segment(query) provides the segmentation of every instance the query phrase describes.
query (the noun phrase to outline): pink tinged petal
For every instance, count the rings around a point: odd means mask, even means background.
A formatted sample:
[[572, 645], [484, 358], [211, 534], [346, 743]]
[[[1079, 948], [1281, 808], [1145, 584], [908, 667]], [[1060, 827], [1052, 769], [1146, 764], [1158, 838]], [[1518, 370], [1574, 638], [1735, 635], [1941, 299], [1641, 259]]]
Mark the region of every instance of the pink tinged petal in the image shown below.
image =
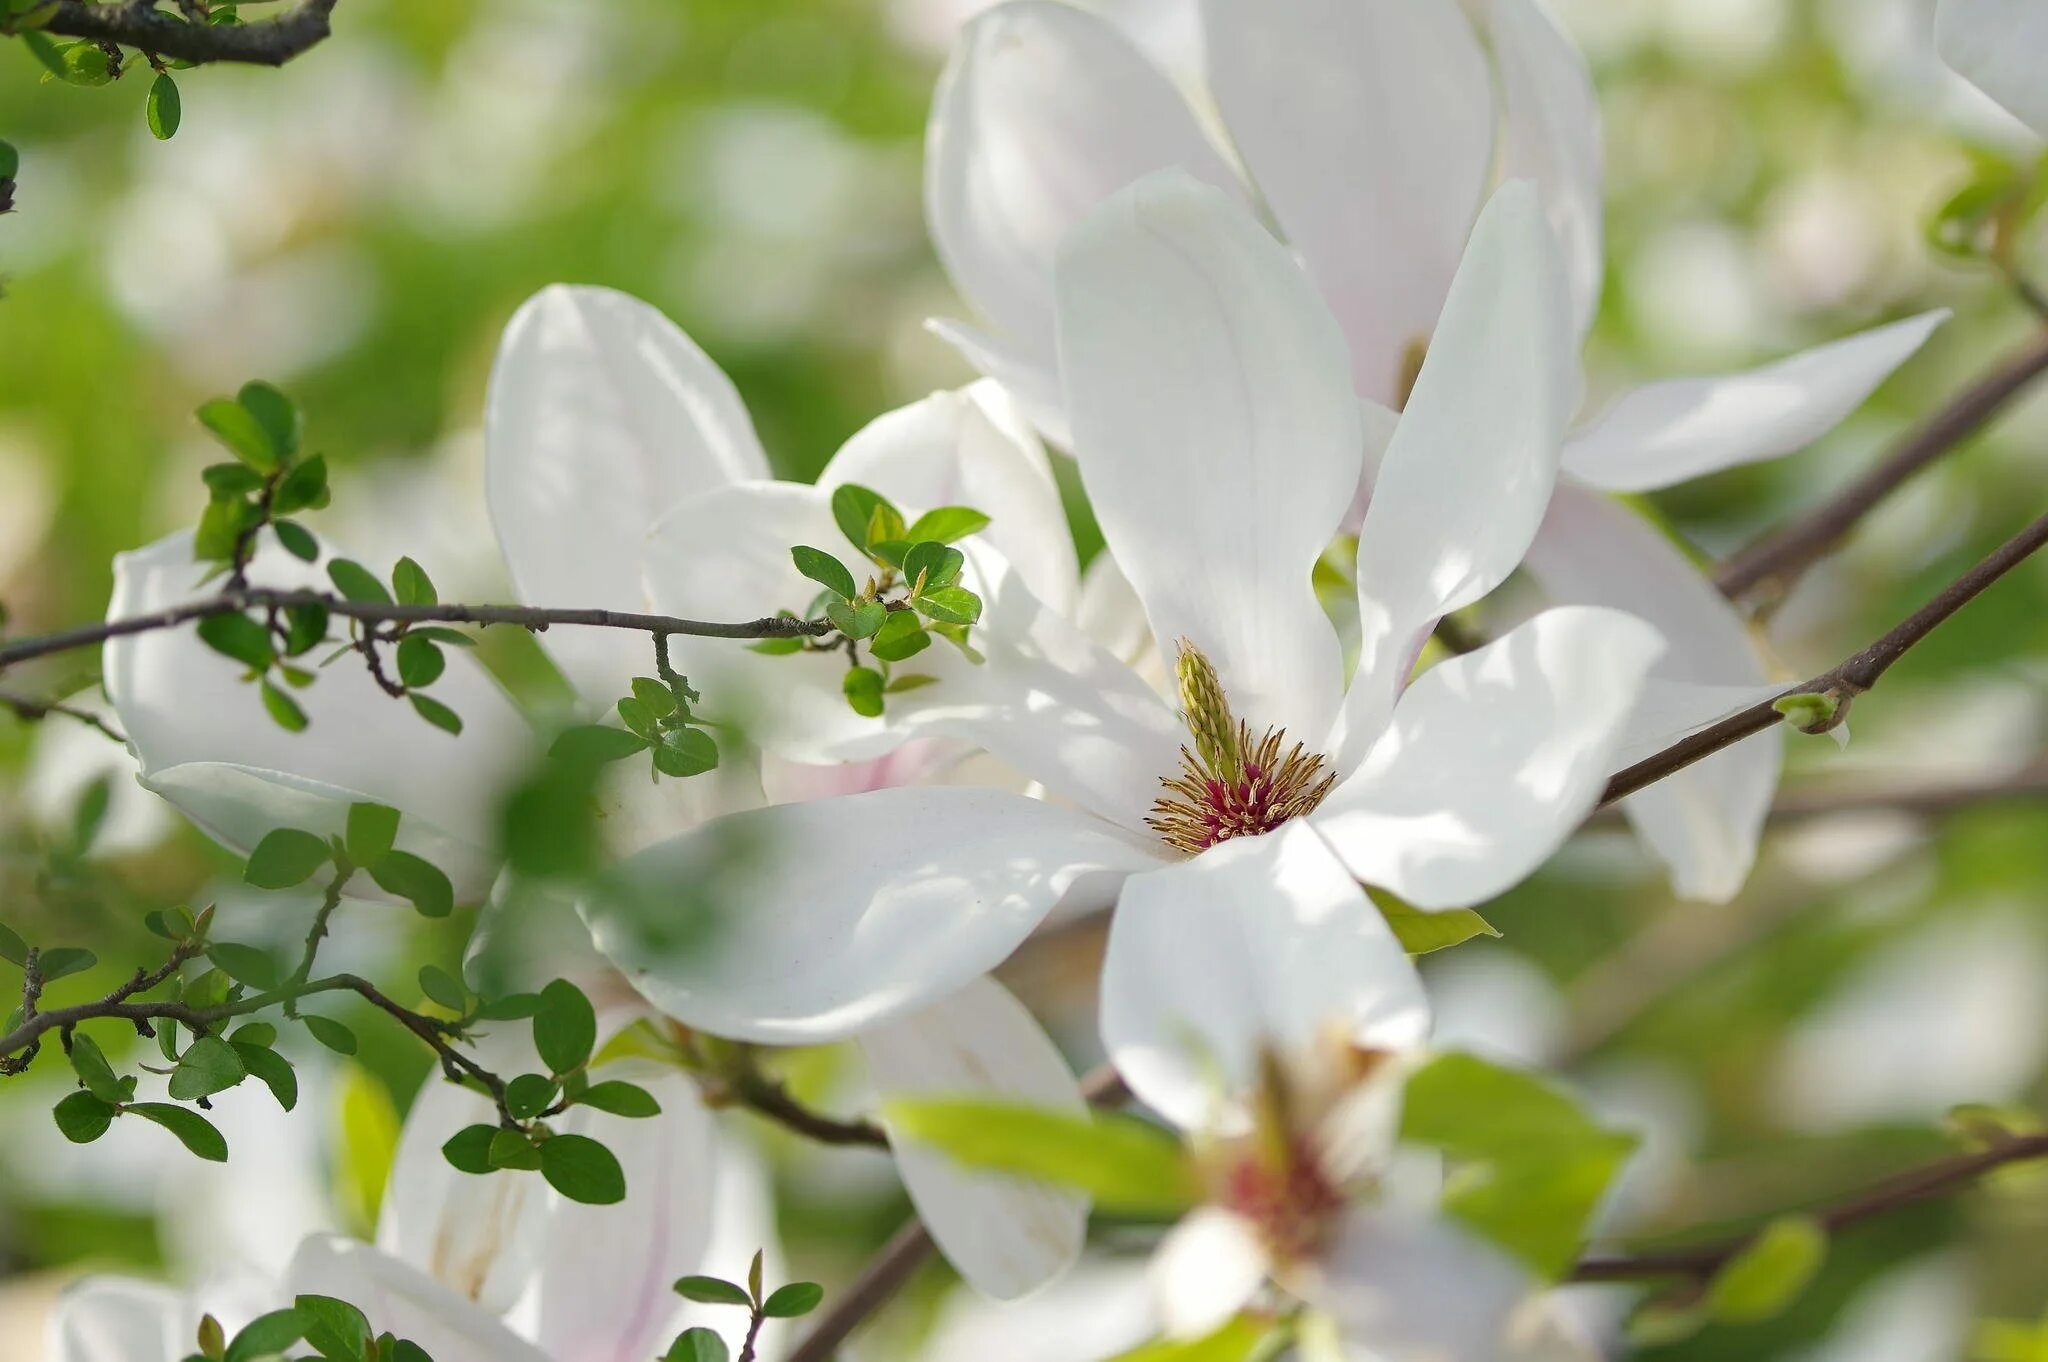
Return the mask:
[[[737, 1039], [796, 1045], [839, 1039], [930, 1004], [1003, 961], [1048, 913], [1065, 904], [1103, 904], [1126, 874], [1155, 862], [1149, 848], [1097, 819], [1014, 794], [988, 790], [915, 787], [777, 807], [721, 819], [655, 847], [620, 866], [638, 902], [660, 897], [663, 920], [649, 923], [617, 898], [585, 905], [598, 944], [652, 1004], [687, 1024]], [[708, 908], [714, 919], [695, 931], [687, 914]]]
[[677, 1321], [687, 1305], [670, 1290], [676, 1278], [700, 1271], [711, 1238], [718, 1172], [718, 1137], [714, 1121], [689, 1077], [648, 1064], [616, 1063], [600, 1067], [592, 1076], [597, 1082], [618, 1079], [635, 1082], [652, 1094], [663, 1110], [653, 1118], [628, 1119], [580, 1107], [560, 1123], [563, 1130], [596, 1138], [619, 1158], [629, 1192], [625, 1202], [604, 1206], [584, 1205], [552, 1194], [531, 1302], [531, 1338], [556, 1362], [630, 1362], [660, 1356], [681, 1326]]
[[[936, 1004], [859, 1035], [879, 1097], [981, 1097], [1018, 1102], [1079, 1115], [1087, 1108], [1069, 1065], [1029, 1012], [995, 981], [983, 977]], [[897, 1165], [917, 1211], [948, 1260], [977, 1291], [998, 1300], [1014, 1300], [1053, 1280], [1078, 1258], [1084, 1239], [1089, 1203], [1087, 1197], [1040, 1181], [969, 1171], [940, 1152], [913, 1144], [894, 1146]]]
[[1625, 393], [1568, 440], [1564, 468], [1584, 481], [1614, 491], [1637, 491], [1663, 487], [1735, 466], [1770, 459], [1805, 447], [1829, 431], [1864, 402], [1885, 378], [1913, 355], [1950, 313], [1937, 310], [1827, 344], [1743, 373], [1710, 378], [1688, 378], [1651, 383]]
[[2043, 56], [2048, 53], [2048, 10], [2036, 0], [1940, 0], [1935, 15], [1935, 45], [1944, 62], [2039, 134], [2048, 138], [2048, 83], [2043, 80]]
[[1630, 712], [1664, 644], [1655, 629], [1629, 615], [1597, 607], [1562, 607], [1544, 612], [1490, 645], [1439, 664], [1422, 675], [1404, 696], [1390, 724], [1355, 772], [1310, 818], [1354, 874], [1426, 910], [1471, 906], [1503, 892], [1542, 865], [1594, 806], [1612, 770]]
[[819, 475], [817, 485], [828, 490], [853, 482], [883, 493], [910, 517], [937, 507], [965, 505], [993, 518], [981, 536], [1014, 566], [1038, 596], [1063, 612], [1071, 608], [1077, 590], [1078, 562], [1049, 459], [1012, 401], [996, 384], [985, 380], [961, 391], [939, 393], [880, 417], [854, 435]]
[[988, 11], [967, 27], [935, 91], [926, 147], [926, 217], [938, 254], [961, 294], [1028, 363], [1048, 372], [1054, 368], [1052, 271], [1055, 249], [1068, 231], [1104, 199], [1149, 172], [1177, 166], [1218, 186], [1236, 187], [1236, 177], [1207, 140], [1178, 91], [1114, 25], [1071, 6], [1039, 0], [1014, 0]]
[[[608, 288], [554, 285], [530, 298], [507, 325], [493, 369], [486, 408], [486, 486], [489, 509], [518, 599], [533, 605], [646, 610], [638, 558], [640, 541], [655, 517], [686, 496], [734, 481], [768, 477], [767, 463], [744, 406], [729, 380], [689, 337], [653, 306]], [[542, 644], [593, 706], [606, 706], [646, 664], [644, 640], [601, 629], [561, 628], [541, 636]]]
[[420, 1345], [438, 1362], [552, 1362], [547, 1356], [511, 1332], [496, 1316], [440, 1285], [420, 1270], [365, 1245], [334, 1236], [308, 1237], [295, 1255], [286, 1275], [289, 1293], [328, 1295], [354, 1304], [366, 1314], [377, 1331], [389, 1331]]
[[1101, 1033], [1108, 1056], [1141, 1100], [1184, 1129], [1240, 1129], [1248, 1117], [1242, 1102], [1258, 1082], [1261, 1051], [1301, 1052], [1336, 1031], [1362, 1045], [1401, 1050], [1425, 1039], [1429, 1013], [1417, 973], [1380, 913], [1314, 830], [1298, 819], [1263, 837], [1231, 839], [1193, 859], [1129, 879], [1111, 923], [1102, 981]]
[[1251, 1226], [1233, 1213], [1211, 1206], [1192, 1211], [1168, 1232], [1155, 1251], [1149, 1269], [1156, 1307], [1167, 1334], [1178, 1337], [1198, 1337], [1214, 1331], [1250, 1302], [1264, 1284], [1270, 1259]]
[[1600, 115], [1594, 88], [1583, 57], [1535, 0], [1487, 0], [1486, 27], [1505, 105], [1500, 173], [1507, 179], [1527, 178], [1535, 183], [1560, 243], [1570, 276], [1576, 334], [1583, 336], [1591, 324], [1601, 293], [1603, 262], [1603, 182]]
[[1123, 191], [1073, 232], [1062, 249], [1057, 275], [1062, 369], [1083, 477], [1110, 547], [1144, 603], [1158, 639], [1191, 638], [1214, 662], [1236, 710], [1256, 730], [1278, 725], [1311, 744], [1327, 731], [1338, 703], [1342, 663], [1336, 635], [1309, 585], [1312, 567], [1336, 531], [1358, 485], [1362, 438], [1339, 331], [1287, 253], [1229, 195], [1170, 171]]
[[[319, 672], [313, 686], [290, 692], [311, 722], [304, 732], [290, 733], [268, 719], [254, 686], [241, 682], [245, 667], [207, 648], [189, 627], [112, 639], [103, 652], [107, 688], [148, 783], [182, 807], [208, 831], [244, 852], [274, 826], [250, 792], [264, 781], [293, 790], [294, 817], [325, 800], [333, 805], [317, 823], [288, 825], [337, 830], [350, 801], [378, 801], [402, 810], [401, 842], [408, 831], [467, 849], [445, 871], [464, 874], [458, 898], [479, 898], [489, 882], [473, 882], [494, 841], [496, 804], [522, 770], [533, 744], [530, 730], [495, 682], [463, 649], [447, 649], [447, 669], [429, 692], [462, 716], [463, 731], [455, 736], [426, 724], [407, 703], [384, 694], [358, 659], [346, 658]], [[210, 594], [197, 584], [206, 569], [192, 560], [192, 535], [182, 532], [116, 558], [110, 619], [147, 613]], [[267, 543], [251, 566], [252, 583], [283, 588], [327, 585], [324, 572]]]
[[[1613, 501], [1567, 480], [1560, 483], [1526, 565], [1554, 603], [1611, 606], [1647, 621], [1662, 632], [1668, 644], [1633, 718], [1630, 734], [1655, 750], [1722, 716], [1722, 688], [1734, 687], [1747, 703], [1771, 688], [1745, 620], [1677, 546], [1640, 517]], [[1675, 891], [1684, 897], [1724, 902], [1741, 887], [1754, 861], [1763, 824], [1777, 787], [1783, 738], [1775, 732], [1746, 740], [1632, 795], [1621, 806], [1643, 840], [1669, 867]]]
[[1360, 1207], [1349, 1213], [1333, 1245], [1313, 1268], [1288, 1283], [1312, 1306], [1334, 1317], [1347, 1344], [1365, 1349], [1386, 1362], [1502, 1362], [1513, 1315], [1535, 1287], [1528, 1274], [1499, 1250], [1449, 1220]]
[[1534, 189], [1515, 181], [1497, 192], [1479, 219], [1418, 380], [1387, 449], [1360, 534], [1357, 565], [1360, 600], [1361, 653], [1346, 707], [1341, 766], [1350, 766], [1377, 737], [1428, 632], [1441, 616], [1480, 599], [1510, 575], [1536, 532], [1554, 485], [1562, 433], [1578, 400], [1578, 376], [1563, 261]]
[[50, 1320], [48, 1343], [53, 1362], [176, 1362], [190, 1353], [201, 1310], [182, 1294], [157, 1284], [117, 1277], [90, 1277], [75, 1283], [59, 1299]]
[[1490, 177], [1494, 120], [1492, 81], [1482, 50], [1460, 6], [1420, 0], [1360, 4], [1350, 0], [1203, 0], [1211, 84], [1253, 180], [1347, 332], [1358, 394], [1398, 405], [1407, 349], [1430, 339]]

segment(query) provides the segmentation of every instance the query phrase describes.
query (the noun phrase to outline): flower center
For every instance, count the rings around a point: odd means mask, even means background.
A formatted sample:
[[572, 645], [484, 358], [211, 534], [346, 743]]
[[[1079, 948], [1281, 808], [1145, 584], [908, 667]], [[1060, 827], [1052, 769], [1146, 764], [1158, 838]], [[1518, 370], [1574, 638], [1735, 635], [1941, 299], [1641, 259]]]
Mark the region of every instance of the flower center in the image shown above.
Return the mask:
[[1317, 808], [1335, 783], [1335, 774], [1325, 772], [1323, 759], [1295, 742], [1283, 752], [1285, 731], [1271, 728], [1255, 741], [1248, 725], [1234, 717], [1212, 663], [1185, 638], [1178, 645], [1176, 676], [1183, 716], [1193, 742], [1180, 748], [1181, 770], [1160, 780], [1167, 793], [1155, 801], [1146, 823], [1170, 846], [1191, 855], [1232, 838], [1266, 833]]
[[1341, 1190], [1326, 1174], [1311, 1140], [1297, 1137], [1279, 1151], [1258, 1148], [1225, 1166], [1216, 1184], [1216, 1202], [1251, 1225], [1270, 1254], [1282, 1264], [1311, 1260], [1323, 1247], [1346, 1201]]

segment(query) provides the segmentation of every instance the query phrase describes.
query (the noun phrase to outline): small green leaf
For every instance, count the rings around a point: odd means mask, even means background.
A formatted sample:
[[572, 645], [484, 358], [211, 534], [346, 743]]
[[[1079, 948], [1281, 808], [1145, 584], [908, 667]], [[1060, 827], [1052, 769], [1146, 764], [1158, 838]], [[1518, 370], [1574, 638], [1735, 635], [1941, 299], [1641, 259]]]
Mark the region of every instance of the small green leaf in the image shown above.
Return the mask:
[[367, 865], [377, 860], [392, 848], [402, 817], [397, 809], [374, 803], [360, 802], [351, 805], [347, 813], [344, 843], [348, 858], [359, 865]]
[[659, 731], [655, 718], [647, 706], [637, 699], [629, 697], [617, 701], [615, 708], [626, 728], [634, 734], [650, 741], [656, 740]]
[[244, 877], [247, 882], [260, 888], [274, 890], [289, 888], [304, 882], [329, 860], [332, 850], [325, 840], [309, 832], [290, 828], [280, 828], [267, 833], [250, 855]]
[[293, 1307], [300, 1317], [306, 1343], [332, 1362], [353, 1362], [366, 1356], [372, 1336], [370, 1323], [357, 1307], [333, 1297], [302, 1294], [294, 1298]]
[[439, 1005], [458, 1014], [464, 1013], [468, 1008], [469, 996], [463, 985], [446, 971], [430, 964], [421, 967], [418, 974], [418, 983], [424, 996]]
[[230, 1036], [231, 1043], [246, 1044], [261, 1048], [274, 1046], [277, 1036], [276, 1028], [268, 1023], [260, 1022], [248, 1022], [237, 1028]]
[[207, 466], [200, 475], [214, 498], [237, 498], [257, 490], [263, 485], [264, 477], [243, 463], [220, 463]]
[[264, 707], [271, 719], [288, 732], [303, 732], [309, 725], [309, 719], [297, 702], [267, 679], [260, 682], [259, 689]]
[[319, 556], [319, 544], [315, 537], [301, 525], [292, 520], [275, 520], [271, 527], [280, 544], [294, 556], [305, 562], [314, 562]]
[[772, 656], [785, 656], [801, 652], [805, 646], [803, 640], [798, 638], [771, 638], [758, 641], [748, 645], [750, 650], [760, 654]]
[[198, 636], [213, 650], [259, 671], [268, 668], [275, 657], [268, 630], [255, 619], [237, 612], [229, 612], [202, 618], [197, 627]]
[[445, 656], [436, 644], [426, 639], [407, 634], [399, 643], [396, 651], [399, 680], [407, 687], [426, 687], [440, 677], [445, 669]]
[[408, 605], [433, 605], [438, 603], [438, 596], [428, 575], [413, 558], [403, 556], [394, 568], [392, 580], [397, 602]]
[[948, 544], [980, 531], [991, 522], [988, 516], [971, 508], [959, 506], [947, 506], [928, 511], [908, 526], [904, 537], [914, 542], [929, 541]]
[[287, 656], [299, 657], [326, 640], [330, 617], [327, 605], [317, 602], [287, 607], [285, 611], [286, 631], [284, 650]]
[[505, 1097], [507, 1107], [515, 1118], [527, 1120], [538, 1116], [553, 1103], [560, 1090], [558, 1085], [552, 1078], [538, 1074], [520, 1074], [507, 1083]]
[[857, 588], [851, 573], [838, 559], [818, 549], [806, 546], [796, 546], [791, 549], [791, 557], [798, 571], [805, 577], [818, 583], [841, 597], [850, 599], [857, 594]]
[[10, 143], [0, 139], [0, 180], [12, 180], [17, 177], [19, 166], [19, 155], [17, 149]]
[[357, 1049], [357, 1041], [352, 1031], [345, 1025], [330, 1018], [315, 1014], [302, 1014], [300, 1019], [311, 1036], [326, 1048], [343, 1055], [353, 1055]]
[[1779, 697], [1771, 706], [1794, 727], [1804, 732], [1820, 732], [1836, 717], [1840, 703], [1828, 695], [1816, 693], [1798, 693]]
[[843, 634], [850, 638], [861, 639], [870, 637], [887, 622], [889, 615], [887, 607], [879, 602], [869, 602], [856, 606], [837, 599], [826, 602], [825, 617]]
[[973, 625], [980, 619], [982, 604], [978, 596], [962, 587], [950, 586], [918, 596], [913, 602], [916, 609], [931, 619], [946, 624]]
[[280, 972], [276, 961], [268, 952], [247, 944], [232, 942], [216, 942], [207, 947], [206, 956], [233, 979], [260, 991], [276, 987], [280, 980]]
[[745, 1289], [734, 1283], [714, 1276], [693, 1275], [680, 1278], [672, 1286], [673, 1291], [687, 1299], [703, 1303], [750, 1306], [752, 1301]]
[[409, 636], [423, 638], [445, 645], [467, 648], [475, 648], [478, 640], [457, 629], [438, 625], [423, 625], [414, 627], [409, 630]]
[[260, 379], [243, 384], [237, 395], [238, 404], [248, 411], [263, 431], [270, 446], [283, 462], [289, 462], [299, 451], [301, 420], [299, 411], [290, 398], [274, 385]]
[[133, 1094], [115, 1073], [99, 1047], [90, 1037], [77, 1032], [72, 1037], [69, 1058], [74, 1071], [87, 1092], [105, 1102], [112, 1104], [123, 1102]]
[[279, 1357], [303, 1337], [303, 1325], [297, 1309], [286, 1309], [262, 1315], [240, 1330], [226, 1348], [224, 1362], [252, 1362]]
[[225, 1162], [228, 1156], [228, 1144], [211, 1122], [197, 1112], [182, 1106], [158, 1103], [136, 1103], [124, 1108], [127, 1113], [144, 1117], [170, 1131], [194, 1155], [210, 1161]]
[[145, 111], [147, 127], [158, 140], [167, 140], [174, 136], [181, 119], [181, 102], [177, 86], [168, 73], [159, 73], [153, 81], [147, 94]]
[[655, 751], [655, 761], [662, 774], [684, 779], [717, 768], [719, 755], [715, 740], [707, 732], [694, 728], [684, 728], [664, 734]]
[[649, 745], [647, 739], [626, 730], [605, 725], [584, 725], [563, 730], [550, 747], [550, 758], [577, 764], [600, 765], [625, 758], [646, 750]]
[[817, 1283], [797, 1282], [782, 1286], [768, 1296], [762, 1307], [762, 1313], [768, 1317], [779, 1318], [799, 1317], [813, 1311], [822, 1300], [824, 1290]]
[[1458, 945], [1474, 937], [1483, 935], [1498, 938], [1501, 933], [1477, 913], [1469, 909], [1427, 911], [1415, 908], [1383, 890], [1371, 889], [1368, 896], [1381, 913], [1407, 954], [1420, 955]]
[[964, 565], [964, 556], [961, 551], [936, 542], [924, 541], [914, 545], [904, 556], [902, 567], [904, 575], [914, 586], [922, 573], [925, 594], [953, 584], [957, 579]]
[[67, 1140], [81, 1144], [90, 1143], [104, 1134], [111, 1124], [115, 1114], [114, 1107], [89, 1091], [75, 1090], [53, 1106], [53, 1116], [56, 1124]]
[[596, 1021], [593, 1006], [581, 990], [566, 980], [556, 979], [541, 991], [541, 1005], [533, 1020], [533, 1036], [537, 1053], [553, 1074], [564, 1075], [581, 1067], [587, 1062], [595, 1045]]
[[0, 923], [0, 958], [19, 967], [26, 964], [27, 945], [21, 937], [4, 923]]
[[328, 577], [345, 599], [355, 603], [388, 605], [393, 601], [382, 583], [361, 564], [345, 559], [334, 559], [327, 566]]
[[452, 734], [459, 735], [462, 730], [462, 721], [454, 711], [444, 704], [425, 695], [415, 693], [407, 696], [416, 712], [434, 726]]
[[902, 517], [888, 501], [878, 493], [866, 487], [851, 483], [841, 485], [832, 492], [830, 503], [835, 522], [849, 541], [857, 548], [866, 550], [873, 541], [868, 536], [868, 528], [873, 521], [878, 508], [884, 508], [900, 522]]
[[280, 453], [261, 421], [242, 402], [221, 397], [205, 403], [196, 412], [198, 420], [235, 455], [259, 473], [274, 473], [282, 463]]
[[80, 852], [88, 850], [96, 839], [103, 824], [110, 805], [111, 789], [109, 777], [102, 776], [90, 782], [79, 799], [73, 813], [73, 843]]
[[217, 1037], [206, 1036], [195, 1039], [181, 1057], [171, 1076], [168, 1087], [169, 1096], [180, 1101], [190, 1101], [236, 1086], [248, 1075], [240, 1057], [231, 1045]]
[[934, 1146], [967, 1167], [992, 1169], [1086, 1190], [1099, 1207], [1134, 1214], [1179, 1214], [1198, 1202], [1200, 1190], [1192, 1163], [1173, 1135], [1135, 1118], [1114, 1113], [1076, 1114], [1004, 1100], [946, 1098], [891, 1101], [883, 1108], [892, 1136]]
[[869, 667], [855, 667], [848, 670], [842, 682], [842, 690], [848, 704], [856, 713], [869, 718], [879, 717], [884, 711], [884, 680], [879, 672]]
[[565, 1197], [584, 1204], [614, 1204], [624, 1199], [626, 1192], [625, 1177], [616, 1157], [603, 1144], [584, 1136], [564, 1134], [548, 1139], [540, 1148], [541, 1171], [546, 1181]]
[[730, 1355], [728, 1346], [718, 1334], [708, 1328], [698, 1326], [686, 1330], [676, 1337], [660, 1362], [729, 1362]]
[[641, 703], [654, 718], [660, 719], [676, 711], [677, 706], [676, 697], [666, 684], [652, 678], [636, 677], [631, 684], [633, 697]]
[[477, 1010], [475, 1016], [480, 1020], [490, 1021], [521, 1020], [530, 1018], [538, 1011], [540, 1004], [539, 995], [531, 993], [514, 993], [483, 1003]]
[[617, 1080], [611, 1080], [591, 1085], [576, 1097], [577, 1104], [590, 1107], [623, 1117], [641, 1119], [658, 1115], [661, 1109], [655, 1098], [643, 1088], [633, 1083]]
[[889, 614], [887, 621], [874, 636], [869, 649], [874, 657], [882, 661], [893, 663], [906, 660], [930, 646], [931, 637], [913, 611], [905, 610]]
[[494, 1134], [489, 1153], [492, 1168], [531, 1171], [541, 1167], [541, 1153], [523, 1131], [500, 1128]]
[[292, 1065], [281, 1055], [266, 1046], [234, 1041], [232, 1047], [249, 1073], [264, 1083], [283, 1110], [290, 1111], [295, 1107], [298, 1097], [298, 1084]]
[[1713, 1277], [1705, 1299], [1713, 1319], [1722, 1323], [1756, 1324], [1780, 1315], [1810, 1284], [1826, 1258], [1828, 1238], [1825, 1228], [1811, 1216], [1786, 1215], [1771, 1222]]
[[316, 456], [293, 466], [273, 491], [272, 510], [275, 515], [289, 515], [302, 510], [322, 508], [329, 503], [328, 474], [324, 456]]
[[418, 912], [427, 917], [444, 917], [452, 910], [454, 903], [452, 884], [441, 870], [422, 858], [407, 852], [392, 849], [367, 867], [374, 881], [387, 892], [410, 901]]
[[46, 983], [55, 981], [89, 969], [97, 963], [97, 957], [90, 949], [75, 947], [59, 947], [41, 952], [39, 956], [40, 970]]
[[491, 1145], [498, 1132], [498, 1127], [486, 1124], [474, 1124], [461, 1130], [443, 1144], [442, 1151], [448, 1163], [459, 1171], [482, 1176], [494, 1170], [489, 1158]]

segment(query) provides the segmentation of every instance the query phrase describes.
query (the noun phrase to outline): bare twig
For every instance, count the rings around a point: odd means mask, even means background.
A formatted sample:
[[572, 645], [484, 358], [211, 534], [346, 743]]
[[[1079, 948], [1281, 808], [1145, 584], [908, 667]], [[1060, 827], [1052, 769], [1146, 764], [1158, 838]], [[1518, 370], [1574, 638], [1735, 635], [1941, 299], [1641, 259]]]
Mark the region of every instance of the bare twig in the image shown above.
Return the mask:
[[47, 0], [13, 22], [34, 19], [42, 32], [136, 48], [151, 56], [200, 64], [227, 63], [281, 66], [331, 36], [331, 15], [339, 0], [302, 0], [294, 9], [276, 18], [250, 23], [214, 25], [168, 14], [147, 3], [93, 3], [88, 0]]
[[888, 1147], [887, 1136], [879, 1126], [865, 1119], [841, 1120], [818, 1113], [797, 1101], [782, 1082], [762, 1072], [750, 1048], [741, 1050], [711, 1083], [723, 1085], [731, 1100], [806, 1137], [824, 1144], [839, 1146], [855, 1145], [882, 1148]]
[[[2048, 758], [2010, 774], [1978, 779], [1920, 783], [1886, 779], [1851, 785], [1840, 779], [1783, 792], [1768, 812], [1771, 823], [1790, 823], [1854, 812], [1888, 812], [1927, 818], [1992, 804], [2048, 798]], [[1590, 826], [1619, 827], [1624, 821], [1619, 809], [1609, 806], [1588, 822]]]
[[46, 701], [0, 691], [0, 707], [9, 710], [25, 721], [36, 722], [53, 715], [59, 715], [95, 729], [112, 741], [125, 745], [126, 738], [102, 718], [88, 710], [62, 702]]

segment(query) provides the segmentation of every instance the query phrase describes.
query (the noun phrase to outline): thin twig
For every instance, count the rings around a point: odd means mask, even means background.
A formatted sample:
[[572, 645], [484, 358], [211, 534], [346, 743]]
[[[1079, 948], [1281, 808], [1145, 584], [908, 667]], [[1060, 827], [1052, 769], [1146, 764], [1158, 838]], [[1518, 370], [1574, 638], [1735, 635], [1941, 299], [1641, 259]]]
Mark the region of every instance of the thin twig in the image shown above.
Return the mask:
[[125, 746], [127, 740], [120, 732], [99, 716], [87, 710], [62, 702], [40, 700], [0, 691], [0, 708], [5, 708], [26, 722], [38, 722], [52, 715], [59, 715], [93, 728], [112, 741]]
[[[2014, 773], [1981, 779], [1915, 783], [1887, 779], [1853, 785], [1837, 779], [1782, 793], [1767, 814], [1773, 824], [1790, 823], [1854, 812], [1890, 812], [1925, 818], [2006, 802], [2048, 798], [2048, 758]], [[1589, 819], [1589, 826], [1619, 826], [1624, 821], [1620, 810], [1610, 806]]]
[[822, 1115], [797, 1101], [782, 1082], [761, 1072], [751, 1049], [745, 1049], [711, 1082], [722, 1085], [735, 1102], [808, 1138], [827, 1145], [888, 1148], [888, 1138], [880, 1126], [864, 1119], [842, 1120]]
[[331, 15], [339, 0], [303, 0], [295, 9], [274, 19], [238, 24], [191, 22], [140, 3], [92, 3], [87, 0], [47, 0], [11, 22], [17, 25], [33, 19], [42, 32], [137, 48], [148, 55], [201, 64], [230, 63], [281, 66], [330, 37]]
[[[299, 963], [287, 982], [287, 986], [302, 986], [310, 977], [320, 943], [327, 934], [330, 918], [340, 904], [343, 891], [353, 872], [353, 867], [339, 867], [326, 887], [322, 902], [314, 914]], [[296, 998], [285, 1000], [283, 1011], [287, 1017], [297, 1018]]]

